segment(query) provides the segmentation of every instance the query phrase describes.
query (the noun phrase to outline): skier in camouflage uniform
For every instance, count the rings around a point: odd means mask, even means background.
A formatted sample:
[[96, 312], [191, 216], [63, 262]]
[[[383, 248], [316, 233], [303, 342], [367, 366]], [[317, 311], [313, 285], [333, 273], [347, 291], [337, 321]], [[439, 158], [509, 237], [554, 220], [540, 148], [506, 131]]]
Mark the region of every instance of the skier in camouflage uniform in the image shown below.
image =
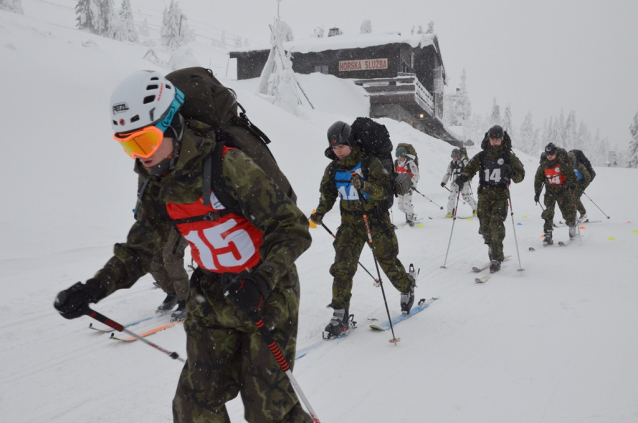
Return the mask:
[[[211, 126], [192, 119], [187, 121], [177, 112], [183, 103], [183, 95], [158, 72], [140, 71], [126, 79], [112, 95], [112, 118], [116, 138], [131, 157], [136, 158], [136, 172], [149, 175], [150, 181], [140, 196], [141, 216], [133, 225], [125, 243], [115, 244], [114, 255], [96, 275], [85, 283], [78, 283], [57, 295], [54, 305], [64, 318], [76, 318], [85, 314], [89, 303], [96, 303], [119, 289], [128, 288], [151, 269], [153, 255], [163, 247], [175, 225], [189, 242], [197, 267], [192, 276], [184, 326], [187, 336], [187, 361], [182, 371], [173, 403], [173, 417], [175, 422], [230, 422], [225, 405], [240, 392], [244, 403], [246, 421], [252, 422], [312, 422], [311, 417], [304, 412], [290, 383], [255, 326], [254, 321], [262, 318], [292, 368], [294, 362], [298, 321], [299, 281], [294, 262], [311, 244], [307, 219], [294, 203], [253, 160], [240, 150], [223, 148], [222, 175], [230, 194], [241, 208], [241, 214], [229, 212], [211, 189], [209, 206], [203, 195], [205, 158], [215, 151], [216, 142]], [[210, 218], [193, 221], [204, 213]]]
[[[415, 189], [420, 178], [418, 166], [415, 161], [415, 157], [407, 152], [406, 148], [400, 145], [396, 150], [395, 170], [399, 173], [406, 173], [410, 175], [411, 187]], [[414, 208], [412, 202], [412, 188], [405, 194], [396, 196], [399, 208], [406, 216], [406, 223], [413, 228], [415, 221]]]
[[[176, 229], [170, 232], [166, 245], [161, 250], [156, 252], [153, 257], [150, 272], [155, 281], [155, 285], [162, 289], [167, 295], [163, 302], [157, 308], [157, 313], [165, 313], [173, 309], [177, 305], [171, 316], [171, 321], [179, 321], [184, 320], [186, 313], [186, 303], [189, 293], [189, 277], [184, 267], [184, 253], [188, 243], [179, 233]], [[141, 202], [139, 196], [144, 190], [149, 180], [145, 171], [141, 171], [138, 177], [138, 198], [134, 214], [136, 220], [141, 219]]]
[[479, 172], [479, 181], [477, 214], [480, 224], [479, 231], [488, 247], [488, 255], [491, 262], [490, 269], [492, 273], [500, 270], [501, 263], [504, 259], [503, 243], [506, 233], [504, 222], [507, 217], [510, 182], [520, 183], [524, 179], [525, 173], [523, 165], [511, 150], [511, 139], [501, 126], [495, 124], [486, 134], [482, 144], [483, 151], [474, 156], [469, 163], [455, 181], [461, 190], [466, 182], [472, 179], [475, 174]]
[[186, 314], [186, 303], [189, 293], [189, 277], [184, 266], [184, 252], [189, 243], [174, 229], [169, 236], [166, 244], [162, 250], [156, 253], [153, 258], [150, 272], [155, 281], [155, 284], [159, 287], [167, 294], [166, 297], [156, 310], [159, 313], [166, 313], [172, 310], [177, 304], [177, 308], [171, 313], [171, 321], [180, 321], [184, 319]]
[[536, 173], [534, 182], [535, 194], [534, 200], [537, 204], [544, 184], [546, 189], [544, 199], [545, 209], [541, 215], [544, 220], [544, 245], [553, 245], [553, 221], [555, 206], [558, 205], [566, 224], [569, 228], [569, 236], [572, 240], [576, 235], [577, 231], [575, 219], [576, 215], [574, 200], [577, 178], [571, 161], [566, 150], [556, 147], [552, 142], [545, 147], [545, 155], [541, 157], [541, 161]]
[[[450, 218], [454, 217], [454, 211], [459, 187], [455, 184], [454, 179], [461, 174], [468, 162], [468, 158], [463, 154], [461, 150], [465, 151], [465, 149], [460, 149], [456, 148], [452, 150], [451, 156], [452, 160], [448, 165], [446, 173], [441, 182], [441, 187], [445, 187], [448, 181], [452, 179], [451, 187], [448, 201], [446, 218]], [[477, 210], [477, 204], [472, 196], [470, 184], [465, 184], [461, 191], [464, 201], [469, 204], [473, 212], [473, 216], [476, 216]]]
[[[320, 185], [320, 202], [311, 218], [316, 224], [321, 224], [324, 215], [331, 210], [336, 200], [340, 197], [341, 222], [333, 244], [335, 251], [335, 261], [329, 270], [333, 277], [332, 302], [328, 305], [334, 309], [332, 319], [325, 329], [329, 336], [337, 336], [348, 328], [349, 310], [353, 280], [361, 252], [367, 240], [367, 236], [362, 207], [365, 211], [373, 240], [376, 260], [396, 289], [401, 292], [401, 311], [408, 314], [414, 301], [414, 291], [415, 281], [405, 270], [398, 258], [399, 246], [387, 209], [381, 205], [382, 200], [392, 191], [390, 177], [377, 157], [370, 158], [367, 172], [362, 170], [364, 160], [362, 149], [357, 145], [356, 136], [348, 124], [338, 121], [328, 129], [328, 139], [330, 147], [337, 157], [327, 166]], [[359, 192], [364, 198], [360, 201]]]
[[586, 166], [582, 163], [578, 162], [576, 155], [573, 151], [569, 151], [568, 155], [574, 167], [574, 171], [577, 178], [576, 190], [574, 194], [574, 199], [576, 210], [581, 214], [578, 218], [578, 222], [587, 222], [586, 210], [581, 200], [581, 196], [592, 181], [592, 177]]

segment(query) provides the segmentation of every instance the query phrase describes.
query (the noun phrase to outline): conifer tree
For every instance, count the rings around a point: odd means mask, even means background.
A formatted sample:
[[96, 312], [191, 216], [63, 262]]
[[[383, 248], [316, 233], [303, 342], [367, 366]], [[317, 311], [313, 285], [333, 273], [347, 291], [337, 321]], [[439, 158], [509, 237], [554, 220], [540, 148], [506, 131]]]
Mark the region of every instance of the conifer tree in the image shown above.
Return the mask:
[[23, 8], [22, 7], [21, 0], [0, 0], [0, 10], [2, 10], [19, 14], [24, 14]]
[[629, 147], [626, 154], [627, 158], [627, 167], [634, 168], [638, 168], [638, 111], [634, 117], [632, 123], [629, 128], [632, 139], [630, 142]]
[[119, 13], [119, 17], [123, 33], [127, 41], [139, 42], [139, 36], [137, 30], [135, 26], [130, 0], [122, 0], [122, 7]]
[[501, 119], [500, 108], [497, 103], [495, 98], [494, 97], [492, 111], [490, 117], [490, 127], [496, 125], [501, 125]]
[[372, 32], [371, 20], [364, 20], [361, 25], [360, 29], [360, 33], [363, 34], [367, 34]]
[[168, 8], [164, 10], [161, 32], [161, 44], [172, 50], [175, 50], [191, 41], [193, 37], [191, 30], [189, 29], [186, 16], [182, 12], [178, 4], [175, 0], [172, 0]]

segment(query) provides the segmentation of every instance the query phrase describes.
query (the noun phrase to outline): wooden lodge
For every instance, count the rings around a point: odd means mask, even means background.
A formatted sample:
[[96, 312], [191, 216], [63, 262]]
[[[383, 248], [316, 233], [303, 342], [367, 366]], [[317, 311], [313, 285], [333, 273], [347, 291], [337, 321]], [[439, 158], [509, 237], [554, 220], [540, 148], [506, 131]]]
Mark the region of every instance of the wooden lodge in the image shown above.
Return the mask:
[[[304, 74], [319, 72], [353, 80], [355, 84], [362, 86], [370, 96], [370, 117], [375, 118], [385, 117], [406, 123], [423, 132], [457, 146], [462, 145], [462, 141], [443, 124], [443, 91], [446, 75], [437, 39], [434, 34], [423, 34], [404, 36], [397, 34], [361, 34], [352, 36], [339, 35], [284, 43], [284, 49], [291, 53], [294, 72]], [[269, 56], [269, 50], [255, 50], [241, 49], [230, 52], [230, 57], [237, 59], [237, 79], [259, 78]]]

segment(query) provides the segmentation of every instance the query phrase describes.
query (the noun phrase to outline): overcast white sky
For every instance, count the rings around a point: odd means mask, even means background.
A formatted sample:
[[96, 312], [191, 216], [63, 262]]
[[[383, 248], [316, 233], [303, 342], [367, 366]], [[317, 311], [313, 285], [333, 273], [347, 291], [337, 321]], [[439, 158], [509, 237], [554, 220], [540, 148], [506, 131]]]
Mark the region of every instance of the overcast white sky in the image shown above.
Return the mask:
[[[510, 102], [515, 122], [518, 127], [527, 112], [531, 111], [536, 125], [542, 125], [543, 120], [564, 110], [566, 115], [574, 109], [578, 120], [583, 118], [592, 131], [600, 128], [602, 136], [607, 136], [612, 147], [618, 142], [624, 149], [630, 138], [628, 128], [634, 115], [638, 110], [638, 56], [635, 51], [638, 40], [638, 0], [587, 1], [583, 0], [495, 0], [473, 1], [435, 0], [425, 1], [403, 0], [281, 0], [281, 18], [291, 26], [297, 39], [307, 38], [315, 26], [340, 27], [347, 34], [357, 34], [364, 18], [372, 21], [373, 32], [396, 31], [409, 32], [413, 25], [427, 26], [428, 21], [434, 21], [448, 77], [448, 91], [458, 86], [462, 69], [466, 68], [468, 89], [475, 113], [488, 113], [495, 97], [502, 110]], [[269, 40], [268, 24], [277, 11], [277, 0], [179, 0], [180, 5], [191, 21], [209, 21], [213, 25], [255, 40]]]

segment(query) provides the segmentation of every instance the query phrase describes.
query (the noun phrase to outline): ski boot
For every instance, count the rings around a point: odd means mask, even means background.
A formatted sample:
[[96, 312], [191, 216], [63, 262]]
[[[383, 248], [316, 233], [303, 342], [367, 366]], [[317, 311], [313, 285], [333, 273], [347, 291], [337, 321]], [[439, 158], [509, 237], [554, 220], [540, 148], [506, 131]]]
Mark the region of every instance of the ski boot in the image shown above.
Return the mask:
[[412, 214], [406, 214], [406, 222], [408, 226], [413, 227], [414, 225], [414, 215]]
[[164, 300], [157, 308], [156, 312], [159, 313], [165, 313], [173, 309], [177, 303], [179, 301], [178, 300], [175, 294], [167, 294], [167, 296]]
[[414, 303], [414, 289], [416, 285], [416, 279], [413, 265], [411, 264], [409, 268], [411, 272], [408, 274], [408, 278], [410, 281], [410, 286], [408, 290], [401, 293], [401, 301], [400, 299], [401, 310], [403, 314], [410, 314], [410, 311]]
[[338, 336], [345, 333], [349, 330], [349, 323], [350, 317], [347, 309], [335, 309], [332, 317], [329, 323], [326, 327], [322, 335], [324, 339], [330, 339]]
[[491, 262], [490, 269], [490, 273], [494, 273], [498, 272], [501, 268], [501, 261], [496, 260], [492, 260]]
[[584, 223], [588, 222], [588, 218], [587, 218], [586, 214], [581, 214], [578, 219], [579, 224], [580, 223]]
[[545, 236], [543, 242], [543, 244], [544, 246], [553, 245], [552, 233], [551, 229], [550, 231], [545, 231]]
[[176, 322], [184, 320], [186, 316], [186, 302], [185, 300], [181, 300], [177, 302], [177, 307], [173, 312], [171, 315], [171, 322]]
[[577, 227], [575, 226], [570, 226], [569, 229], [569, 236], [570, 240], [574, 239], [576, 237], [577, 233]]

